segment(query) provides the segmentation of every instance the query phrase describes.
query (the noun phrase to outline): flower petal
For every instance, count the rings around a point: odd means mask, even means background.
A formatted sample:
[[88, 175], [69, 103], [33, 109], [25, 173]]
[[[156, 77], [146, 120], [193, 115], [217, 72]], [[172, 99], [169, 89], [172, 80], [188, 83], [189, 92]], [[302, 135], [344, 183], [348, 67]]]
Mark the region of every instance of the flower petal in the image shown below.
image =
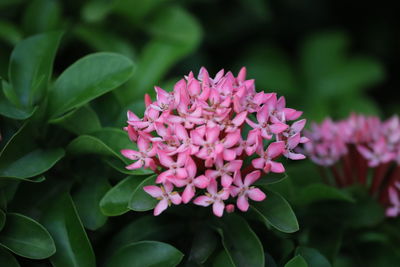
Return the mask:
[[144, 185], [143, 190], [150, 195], [155, 198], [162, 197], [163, 193], [162, 189], [160, 187], [152, 185], [148, 185], [150, 186], [145, 186]]
[[261, 172], [257, 170], [252, 172], [248, 174], [247, 174], [244, 180], [244, 184], [245, 186], [249, 186], [259, 179], [261, 175]]
[[213, 204], [213, 211], [214, 215], [219, 216], [217, 217], [222, 217], [224, 210], [225, 206], [224, 202], [219, 200], [220, 201], [215, 201]]
[[228, 133], [224, 139], [225, 139], [224, 143], [223, 143], [225, 148], [230, 148], [237, 144], [239, 141], [241, 137], [240, 131], [239, 129], [231, 133]]
[[171, 202], [175, 205], [179, 205], [181, 203], [182, 199], [178, 192], [173, 192], [169, 194], [169, 198]]
[[209, 179], [204, 175], [200, 175], [202, 176], [199, 176], [193, 180], [193, 184], [198, 188], [199, 188], [203, 189], [207, 187], [209, 183]]
[[130, 170], [142, 168], [144, 164], [143, 160], [140, 160], [136, 161], [136, 162], [125, 167], [126, 169]]
[[269, 145], [266, 152], [269, 158], [271, 159], [275, 158], [283, 153], [285, 149], [285, 143], [282, 141], [277, 141], [279, 142], [274, 142]]
[[257, 169], [261, 169], [264, 168], [265, 163], [265, 159], [263, 158], [255, 158], [257, 159], [253, 159], [252, 162], [253, 167]]
[[237, 202], [237, 206], [241, 211], [246, 212], [248, 210], [249, 206], [248, 200], [246, 196], [244, 195], [242, 195], [238, 197]]
[[221, 179], [221, 183], [224, 188], [227, 188], [231, 186], [233, 180], [231, 176], [226, 174], [222, 175]]
[[271, 171], [275, 173], [281, 173], [285, 172], [285, 169], [282, 163], [278, 162], [271, 161]]
[[167, 209], [168, 205], [168, 200], [164, 198], [164, 199], [161, 200], [156, 206], [154, 210], [154, 216], [156, 216], [160, 215], [163, 211]]
[[247, 193], [249, 198], [255, 201], [263, 201], [266, 197], [265, 193], [263, 192], [258, 188], [251, 188]]
[[220, 129], [219, 126], [214, 126], [216, 127], [207, 128], [206, 134], [207, 138], [207, 142], [210, 143], [215, 143], [218, 139], [220, 133]]
[[182, 195], [182, 202], [186, 204], [187, 203], [193, 198], [195, 194], [195, 193], [194, 189], [195, 190], [193, 185], [190, 184], [186, 186]]
[[196, 198], [193, 202], [193, 203], [197, 205], [206, 207], [213, 203], [213, 202], [212, 198], [211, 198], [207, 196], [200, 196]]
[[230, 161], [227, 165], [226, 170], [230, 172], [234, 172], [240, 170], [241, 166], [242, 168], [243, 161], [241, 160], [234, 160]]
[[137, 160], [141, 155], [141, 153], [140, 152], [129, 149], [123, 149], [122, 151], [121, 149], [121, 154], [125, 157], [132, 160]]

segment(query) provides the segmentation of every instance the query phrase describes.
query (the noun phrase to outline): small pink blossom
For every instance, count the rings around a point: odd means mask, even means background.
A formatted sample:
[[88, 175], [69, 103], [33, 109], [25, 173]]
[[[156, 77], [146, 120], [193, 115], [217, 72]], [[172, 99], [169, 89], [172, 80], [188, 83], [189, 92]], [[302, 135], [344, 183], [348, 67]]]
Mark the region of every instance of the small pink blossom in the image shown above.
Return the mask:
[[395, 154], [388, 149], [386, 141], [384, 138], [380, 138], [378, 141], [372, 144], [371, 145], [370, 149], [362, 145], [357, 146], [358, 151], [364, 156], [364, 158], [368, 160], [370, 168], [371, 167], [375, 167], [382, 163], [386, 163], [392, 160], [395, 156]]
[[229, 189], [225, 188], [223, 188], [219, 191], [217, 191], [217, 184], [216, 180], [211, 180], [207, 188], [207, 192], [202, 196], [197, 197], [193, 202], [194, 204], [206, 207], [212, 204], [213, 206], [213, 212], [216, 216], [221, 217], [222, 217], [225, 206], [224, 201], [229, 198]]
[[243, 182], [240, 172], [236, 172], [234, 176], [234, 184], [236, 185], [231, 187], [231, 195], [234, 197], [238, 196], [237, 203], [237, 207], [242, 211], [246, 212], [249, 208], [249, 204], [248, 200], [249, 198], [254, 201], [263, 201], [267, 196], [259, 189], [250, 185], [259, 179], [261, 175], [261, 171], [254, 171], [246, 175], [246, 176]]
[[288, 128], [288, 125], [287, 125], [276, 119], [272, 118], [271, 122], [269, 122], [269, 115], [268, 106], [263, 106], [257, 113], [257, 118], [258, 124], [249, 119], [246, 119], [246, 121], [249, 125], [255, 129], [259, 129], [261, 135], [264, 139], [268, 139], [268, 140], [272, 138], [273, 134], [277, 134], [281, 133]]
[[203, 189], [207, 187], [209, 183], [209, 178], [204, 175], [199, 176], [195, 178], [195, 176], [197, 172], [197, 168], [194, 162], [191, 158], [188, 158], [186, 167], [188, 175], [186, 179], [170, 179], [172, 183], [176, 185], [177, 187], [181, 187], [185, 186], [185, 188], [182, 194], [182, 201], [183, 203], [187, 203], [195, 196], [196, 188]]
[[157, 178], [156, 182], [159, 183], [163, 183], [169, 179], [185, 179], [188, 175], [186, 165], [189, 156], [187, 152], [181, 153], [178, 154], [177, 159], [175, 162], [172, 157], [162, 151], [158, 151], [158, 154], [160, 162], [163, 166], [167, 168], [167, 170], [161, 173]]
[[167, 182], [163, 184], [165, 185], [160, 186], [160, 187], [152, 185], [146, 186], [143, 187], [143, 190], [147, 193], [153, 197], [161, 201], [156, 205], [156, 206], [154, 210], [154, 215], [157, 216], [163, 212], [167, 207], [171, 205], [171, 203], [175, 205], [179, 205], [181, 202], [181, 197], [178, 192], [173, 192], [173, 185]]
[[274, 159], [281, 155], [285, 150], [285, 143], [281, 141], [277, 142], [275, 142], [270, 144], [265, 152], [263, 149], [259, 154], [261, 157], [253, 160], [252, 162], [253, 166], [257, 169], [262, 169], [267, 173], [271, 172], [278, 173], [283, 173], [285, 170], [282, 163], [274, 161], [272, 160]]
[[136, 162], [132, 164], [127, 166], [126, 168], [130, 170], [134, 169], [143, 168], [141, 167], [149, 168], [153, 170], [156, 168], [153, 158], [156, 154], [156, 149], [155, 145], [151, 146], [150, 142], [146, 138], [140, 137], [139, 136], [137, 144], [140, 151], [136, 151], [128, 149], [125, 149], [121, 151], [122, 155], [123, 155], [129, 159], [133, 160], [137, 160]]
[[243, 161], [241, 160], [234, 160], [224, 164], [222, 159], [220, 158], [215, 162], [216, 170], [207, 170], [205, 174], [208, 178], [212, 179], [216, 179], [217, 177], [221, 177], [221, 185], [225, 188], [229, 187], [232, 183], [233, 179], [232, 177], [235, 172], [239, 171], [242, 166]]

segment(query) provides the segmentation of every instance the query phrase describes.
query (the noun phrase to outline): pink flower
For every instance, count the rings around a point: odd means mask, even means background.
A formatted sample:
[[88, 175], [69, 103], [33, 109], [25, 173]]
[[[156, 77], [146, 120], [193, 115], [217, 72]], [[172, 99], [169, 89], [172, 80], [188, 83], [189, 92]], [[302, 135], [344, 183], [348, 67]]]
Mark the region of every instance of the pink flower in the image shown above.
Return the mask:
[[236, 154], [240, 156], [240, 154], [241, 156], [244, 150], [248, 156], [254, 154], [259, 146], [262, 142], [262, 138], [258, 135], [256, 131], [250, 131], [248, 134], [247, 139], [245, 139], [241, 138], [238, 143], [240, 143], [239, 144], [236, 150]]
[[173, 203], [173, 204], [178, 205], [181, 203], [181, 199], [180, 195], [176, 192], [172, 192], [173, 188], [173, 184], [166, 182], [168, 183], [164, 183], [164, 185], [159, 187], [157, 186], [149, 185], [151, 186], [144, 186], [143, 189], [144, 191], [153, 197], [161, 201], [156, 205], [156, 206], [154, 210], [154, 215], [157, 216], [162, 213], [165, 209]]
[[273, 160], [283, 153], [285, 150], [285, 143], [281, 141], [277, 142], [275, 142], [270, 144], [265, 152], [263, 149], [260, 154], [261, 158], [254, 159], [252, 162], [253, 166], [257, 169], [262, 169], [267, 173], [271, 172], [278, 173], [283, 173], [285, 170], [282, 163], [274, 161]]
[[388, 150], [386, 141], [384, 138], [380, 138], [379, 141], [376, 142], [371, 145], [371, 149], [366, 148], [366, 147], [361, 145], [357, 146], [358, 151], [370, 162], [368, 163], [370, 167], [375, 167], [379, 165], [381, 163], [386, 163], [390, 161], [394, 158], [394, 154], [389, 150]]
[[224, 148], [223, 144], [218, 143], [220, 131], [219, 127], [216, 126], [211, 128], [207, 127], [199, 128], [193, 132], [192, 139], [193, 137], [193, 143], [201, 147], [199, 151], [196, 156], [202, 159], [206, 160], [206, 167], [211, 166], [217, 157], [217, 155], [223, 152]]
[[216, 180], [211, 180], [207, 188], [207, 192], [202, 196], [197, 197], [193, 202], [194, 204], [206, 207], [212, 204], [213, 204], [213, 212], [216, 216], [220, 217], [223, 215], [224, 207], [225, 207], [224, 200], [228, 199], [229, 197], [229, 189], [225, 188], [224, 188], [219, 191], [217, 191], [217, 184]]
[[221, 177], [221, 183], [224, 188], [225, 188], [229, 187], [232, 183], [233, 179], [232, 176], [234, 172], [239, 171], [242, 166], [243, 161], [241, 160], [235, 160], [228, 162], [224, 164], [222, 159], [220, 158], [215, 161], [216, 170], [207, 170], [205, 174], [208, 178], [212, 179], [216, 179], [217, 177]]
[[152, 157], [156, 156], [156, 149], [154, 145], [150, 147], [150, 143], [147, 139], [140, 136], [138, 139], [138, 147], [140, 151], [136, 151], [128, 149], [121, 150], [122, 155], [129, 159], [133, 160], [137, 160], [136, 162], [132, 164], [127, 166], [126, 168], [130, 170], [134, 169], [143, 168], [141, 167], [149, 168], [155, 171], [156, 167], [156, 166]]
[[[175, 84], [171, 92], [155, 86], [156, 100], [154, 101], [146, 93], [144, 102], [146, 107], [142, 118], [128, 110], [128, 124], [125, 128], [131, 141], [138, 144], [139, 151], [125, 149], [121, 151], [124, 156], [135, 161], [127, 167], [128, 169], [149, 168], [157, 172], [156, 184], [171, 191], [170, 187], [177, 186], [177, 193], [185, 204], [191, 202], [204, 206], [213, 205], [214, 214], [222, 216], [224, 208], [224, 200], [228, 199], [234, 173], [246, 172], [254, 167], [262, 169], [266, 172], [284, 172], [283, 164], [275, 161], [279, 156], [285, 156], [291, 159], [300, 159], [305, 157], [297, 152], [298, 145], [308, 140], [301, 133], [306, 120], [288, 122], [298, 118], [302, 112], [287, 107], [284, 97], [278, 98], [276, 93], [257, 92], [254, 80], [246, 80], [246, 69], [242, 68], [236, 77], [229, 71], [220, 70], [213, 79], [205, 68], [201, 68], [197, 77], [191, 72]], [[260, 155], [260, 159], [254, 159], [251, 166], [243, 166], [246, 157], [251, 157], [256, 153]], [[271, 143], [265, 152], [264, 143]], [[234, 206], [229, 206], [228, 210], [233, 211]], [[196, 194], [203, 195], [206, 190], [205, 195], [196, 198]], [[157, 214], [162, 210], [157, 207]], [[160, 202], [162, 208], [166, 205]], [[218, 187], [223, 189], [217, 192]], [[249, 196], [253, 194], [246, 191]], [[257, 122], [253, 121], [256, 116]]]
[[167, 92], [161, 88], [156, 86], [155, 90], [157, 94], [157, 101], [152, 104], [151, 107], [155, 110], [161, 111], [165, 111], [173, 109], [179, 104], [180, 96], [180, 92], [176, 89], [180, 88], [176, 86], [174, 92], [170, 93]]
[[301, 141], [300, 133], [296, 133], [288, 138], [286, 144], [284, 155], [288, 158], [294, 160], [300, 160], [305, 159], [305, 156], [302, 154], [293, 152], [293, 148], [294, 149], [298, 146]]
[[177, 153], [181, 153], [187, 150], [189, 151], [191, 155], [195, 154], [198, 152], [199, 148], [198, 146], [194, 145], [191, 137], [189, 137], [187, 130], [180, 124], [175, 124], [175, 134], [177, 138], [180, 142], [181, 143], [179, 147], [175, 150], [170, 153], [170, 155], [173, 155]]
[[269, 120], [269, 115], [268, 106], [263, 106], [257, 113], [257, 118], [258, 124], [253, 122], [249, 119], [246, 119], [246, 121], [249, 125], [255, 129], [260, 129], [260, 133], [263, 138], [268, 140], [272, 138], [273, 134], [277, 134], [281, 133], [288, 128], [288, 125], [287, 125], [272, 117], [270, 123]]
[[181, 187], [185, 186], [185, 188], [182, 194], [182, 199], [183, 203], [187, 203], [194, 197], [196, 190], [196, 188], [203, 189], [207, 187], [209, 183], [209, 178], [203, 175], [199, 176], [195, 178], [195, 177], [197, 170], [196, 166], [193, 160], [189, 157], [187, 163], [186, 170], [187, 168], [188, 177], [185, 179], [171, 179], [171, 182], [175, 184], [176, 186]]
[[187, 172], [186, 163], [189, 157], [188, 153], [187, 152], [179, 153], [176, 161], [172, 160], [174, 159], [166, 153], [162, 151], [158, 151], [158, 154], [160, 162], [164, 167], [168, 168], [167, 170], [163, 172], [157, 177], [156, 182], [157, 183], [163, 183], [169, 179], [184, 179], [188, 176]]
[[263, 201], [267, 196], [259, 189], [253, 186], [249, 186], [259, 179], [261, 175], [261, 171], [254, 171], [246, 175], [246, 176], [243, 182], [242, 180], [240, 172], [235, 172], [234, 179], [234, 183], [236, 186], [231, 186], [231, 195], [234, 197], [238, 196], [237, 203], [237, 207], [242, 211], [246, 212], [249, 208], [249, 204], [248, 200], [249, 198], [254, 201]]

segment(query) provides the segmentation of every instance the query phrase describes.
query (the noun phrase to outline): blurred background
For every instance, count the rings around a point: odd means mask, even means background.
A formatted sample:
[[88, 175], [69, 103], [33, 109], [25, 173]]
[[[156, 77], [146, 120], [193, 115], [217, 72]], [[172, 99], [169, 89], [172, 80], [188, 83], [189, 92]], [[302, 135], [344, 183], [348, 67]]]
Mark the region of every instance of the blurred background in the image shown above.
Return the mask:
[[[397, 62], [400, 57], [399, 22], [397, 9], [393, 1], [363, 1], [362, 5], [357, 1], [311, 0], [233, 0], [229, 1], [205, 0], [174, 1], [170, 0], [67, 0], [0, 0], [0, 76], [5, 77], [9, 57], [13, 46], [24, 37], [49, 30], [63, 30], [64, 36], [55, 63], [55, 74], [59, 73], [80, 57], [95, 51], [109, 51], [121, 53], [131, 58], [137, 65], [135, 75], [122, 89], [111, 93], [95, 102], [94, 108], [100, 110], [106, 106], [108, 111], [102, 118], [104, 126], [123, 123], [126, 107], [138, 111], [143, 108], [142, 97], [145, 92], [153, 92], [153, 85], [160, 85], [170, 89], [174, 82], [193, 69], [196, 74], [201, 66], [206, 66], [212, 75], [222, 68], [237, 73], [241, 66], [247, 66], [249, 78], [255, 78], [258, 90], [273, 91], [286, 97], [288, 106], [304, 110], [306, 119], [319, 121], [328, 115], [334, 118], [346, 117], [352, 111], [378, 115], [384, 117], [400, 112], [397, 97], [400, 80], [397, 75], [399, 68]], [[113, 109], [111, 98], [123, 105], [123, 112], [118, 108]]]

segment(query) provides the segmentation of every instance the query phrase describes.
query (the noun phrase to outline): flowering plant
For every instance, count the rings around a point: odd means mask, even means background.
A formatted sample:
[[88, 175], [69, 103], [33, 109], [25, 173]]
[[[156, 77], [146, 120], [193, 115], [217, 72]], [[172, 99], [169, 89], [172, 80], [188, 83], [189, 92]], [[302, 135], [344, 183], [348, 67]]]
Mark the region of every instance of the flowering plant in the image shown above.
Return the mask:
[[386, 215], [389, 217], [394, 217], [400, 214], [400, 140], [400, 124], [399, 119], [396, 115], [386, 121], [382, 121], [377, 117], [352, 114], [350, 117], [342, 121], [334, 122], [330, 119], [326, 119], [320, 124], [312, 124], [312, 130], [305, 133], [310, 140], [305, 146], [305, 150], [312, 160], [319, 165], [326, 166], [332, 172], [336, 186], [343, 187], [359, 183], [368, 187], [371, 194], [379, 199], [382, 204], [386, 207]]
[[[125, 167], [130, 170], [145, 167], [158, 173], [155, 183], [161, 186], [149, 185], [143, 188], [149, 195], [160, 200], [154, 210], [154, 215], [158, 215], [172, 204], [188, 203], [194, 198], [193, 203], [202, 206], [213, 205], [214, 215], [222, 217], [225, 206], [224, 202], [230, 198], [237, 198], [236, 205], [238, 209], [245, 212], [249, 207], [248, 200], [263, 201], [266, 197], [264, 193], [253, 185], [261, 177], [261, 173], [283, 173], [285, 169], [282, 163], [276, 160], [282, 156], [294, 160], [305, 159], [304, 155], [295, 152], [295, 148], [301, 143], [306, 143], [308, 139], [300, 134], [305, 125], [305, 120], [297, 120], [303, 112], [291, 108], [287, 108], [284, 97], [277, 98], [277, 93], [256, 92], [254, 80], [246, 80], [246, 69], [242, 68], [236, 78], [230, 71], [225, 74], [223, 69], [212, 79], [205, 68], [202, 67], [196, 80], [192, 72], [176, 83], [172, 92], [168, 92], [159, 87], [155, 87], [156, 101], [152, 101], [149, 95], [145, 96], [146, 108], [143, 119], [128, 110], [128, 125], [126, 129], [132, 142], [137, 142], [139, 150], [124, 149], [120, 153], [135, 162]], [[196, 190], [205, 190], [204, 195], [195, 197]], [[245, 157], [250, 157], [251, 162], [246, 162]], [[231, 204], [228, 209], [232, 211], [233, 206]]]

